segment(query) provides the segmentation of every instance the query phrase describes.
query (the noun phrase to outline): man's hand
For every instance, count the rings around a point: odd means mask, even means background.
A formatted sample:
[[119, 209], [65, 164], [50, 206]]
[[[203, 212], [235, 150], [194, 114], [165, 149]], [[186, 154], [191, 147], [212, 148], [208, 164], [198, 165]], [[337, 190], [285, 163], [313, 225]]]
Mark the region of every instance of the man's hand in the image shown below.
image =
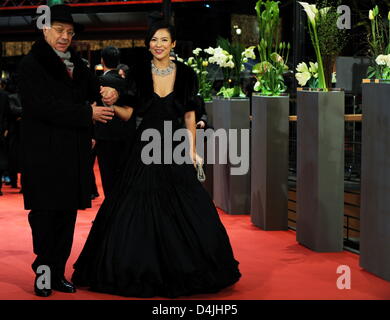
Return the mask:
[[96, 144], [96, 140], [94, 139], [92, 139], [91, 143], [91, 147], [93, 150]]
[[104, 123], [106, 123], [113, 118], [114, 114], [114, 112], [112, 108], [108, 107], [97, 106], [96, 103], [96, 102], [91, 105], [92, 109], [92, 117], [94, 121], [98, 121]]
[[119, 96], [118, 92], [114, 89], [110, 87], [105, 87], [101, 86], [100, 89], [100, 93], [102, 96], [102, 101], [103, 101], [105, 105], [110, 106], [116, 103], [119, 97]]

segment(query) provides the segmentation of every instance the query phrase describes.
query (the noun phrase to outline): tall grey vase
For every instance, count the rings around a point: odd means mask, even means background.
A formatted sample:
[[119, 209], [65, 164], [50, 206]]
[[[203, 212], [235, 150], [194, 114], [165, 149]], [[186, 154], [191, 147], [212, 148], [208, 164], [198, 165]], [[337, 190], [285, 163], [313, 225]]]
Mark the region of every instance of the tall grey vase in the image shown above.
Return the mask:
[[[250, 171], [243, 175], [231, 175], [231, 169], [238, 166], [232, 164], [228, 159], [227, 164], [219, 164], [218, 152], [216, 152], [216, 162], [214, 165], [214, 193], [213, 191], [215, 205], [229, 214], [249, 214], [250, 210]], [[226, 130], [227, 136], [229, 136], [229, 129], [238, 129], [238, 150], [241, 151], [241, 142], [240, 129], [245, 129], [249, 131], [250, 123], [249, 117], [250, 113], [250, 104], [249, 99], [229, 99], [215, 98], [213, 101], [213, 122], [215, 130], [222, 129]], [[220, 141], [216, 138], [216, 150], [218, 150]], [[248, 165], [250, 161], [250, 155], [245, 153], [244, 157], [247, 157]], [[225, 153], [229, 154], [229, 148], [225, 148]]]
[[360, 247], [360, 266], [366, 270], [390, 282], [390, 165], [390, 83], [363, 83], [363, 107], [362, 158], [361, 195]]
[[297, 98], [297, 211], [298, 215], [296, 236], [299, 243], [315, 251], [322, 252], [338, 252], [343, 250], [344, 204], [344, 91], [323, 92], [297, 91]]
[[288, 152], [289, 134], [289, 96], [273, 97], [269, 97], [254, 95], [252, 98], [252, 122], [251, 145], [251, 220], [253, 224], [264, 230], [288, 230], [288, 166], [289, 156]]

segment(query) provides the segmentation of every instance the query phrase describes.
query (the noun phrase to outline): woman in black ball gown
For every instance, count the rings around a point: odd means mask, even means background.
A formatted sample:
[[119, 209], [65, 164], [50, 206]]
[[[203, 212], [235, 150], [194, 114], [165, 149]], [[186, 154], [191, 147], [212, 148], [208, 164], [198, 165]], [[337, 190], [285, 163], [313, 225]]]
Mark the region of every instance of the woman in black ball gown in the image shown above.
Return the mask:
[[[141, 151], [148, 142], [140, 140], [142, 132], [147, 129], [154, 129], [159, 131], [163, 140], [164, 121], [171, 121], [173, 130], [185, 127], [195, 135], [195, 117], [197, 86], [196, 74], [191, 68], [180, 62], [172, 62], [169, 58], [170, 51], [175, 45], [175, 32], [172, 26], [161, 21], [153, 24], [146, 39], [146, 44], [153, 56], [152, 63], [138, 65], [129, 77], [129, 90], [124, 96], [126, 102], [131, 108], [114, 107], [116, 114], [124, 119], [128, 119], [133, 112], [139, 122], [142, 119], [137, 129], [134, 145], [112, 193], [102, 204], [81, 254], [74, 266], [75, 270], [72, 279], [76, 285], [89, 287], [93, 291], [136, 297], [150, 297], [157, 296], [174, 298], [180, 296], [204, 293], [214, 293], [237, 282], [241, 276], [225, 229], [220, 220], [216, 209], [211, 199], [198, 180], [195, 167], [191, 164], [145, 164], [141, 159]], [[164, 152], [160, 158], [164, 159]]]

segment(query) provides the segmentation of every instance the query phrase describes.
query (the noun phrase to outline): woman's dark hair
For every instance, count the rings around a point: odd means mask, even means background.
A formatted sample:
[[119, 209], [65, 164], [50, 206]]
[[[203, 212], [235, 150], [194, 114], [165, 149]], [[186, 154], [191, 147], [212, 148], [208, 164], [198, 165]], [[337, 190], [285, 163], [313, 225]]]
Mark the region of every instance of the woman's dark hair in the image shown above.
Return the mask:
[[150, 26], [147, 33], [145, 40], [145, 44], [148, 49], [149, 45], [149, 44], [154, 35], [158, 30], [163, 29], [167, 29], [170, 34], [172, 42], [176, 41], [176, 31], [174, 26], [163, 20], [159, 20], [161, 21], [156, 21], [152, 24]]

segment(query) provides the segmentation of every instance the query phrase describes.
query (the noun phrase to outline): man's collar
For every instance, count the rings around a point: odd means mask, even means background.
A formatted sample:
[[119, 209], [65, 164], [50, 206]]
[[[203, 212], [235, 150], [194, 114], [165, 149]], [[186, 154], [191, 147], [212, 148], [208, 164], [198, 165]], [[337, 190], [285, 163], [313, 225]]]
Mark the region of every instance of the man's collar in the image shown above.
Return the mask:
[[102, 74], [105, 75], [111, 71], [114, 71], [116, 69], [109, 69], [107, 70]]

